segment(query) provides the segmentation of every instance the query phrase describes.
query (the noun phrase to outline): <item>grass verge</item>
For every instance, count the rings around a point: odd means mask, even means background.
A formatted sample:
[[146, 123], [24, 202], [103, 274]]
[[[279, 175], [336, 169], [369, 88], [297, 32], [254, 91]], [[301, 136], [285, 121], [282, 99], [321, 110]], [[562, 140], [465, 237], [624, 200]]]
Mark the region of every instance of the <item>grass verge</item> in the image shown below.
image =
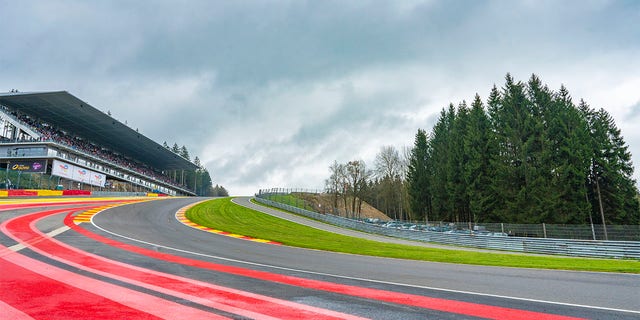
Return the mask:
[[275, 201], [284, 204], [311, 211], [314, 211], [314, 208], [309, 205], [302, 199], [291, 194], [281, 194], [283, 195], [277, 194], [279, 195], [274, 195], [270, 197], [269, 196], [269, 200]]
[[284, 245], [337, 252], [394, 258], [464, 264], [528, 268], [556, 269], [607, 272], [640, 273], [640, 261], [634, 260], [599, 259], [538, 256], [477, 252], [418, 247], [384, 243], [339, 235], [290, 222], [237, 205], [231, 202], [231, 198], [209, 200], [193, 207], [186, 212], [186, 216], [192, 221], [201, 225], [233, 233], [280, 242]]

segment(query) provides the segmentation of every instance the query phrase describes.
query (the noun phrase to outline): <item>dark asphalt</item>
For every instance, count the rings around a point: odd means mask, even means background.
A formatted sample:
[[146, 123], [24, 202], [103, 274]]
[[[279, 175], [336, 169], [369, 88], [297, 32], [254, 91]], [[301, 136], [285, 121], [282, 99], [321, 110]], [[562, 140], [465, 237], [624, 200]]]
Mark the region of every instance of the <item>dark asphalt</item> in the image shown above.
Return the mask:
[[[637, 319], [640, 315], [640, 275], [501, 268], [412, 261], [343, 254], [256, 243], [199, 231], [181, 224], [174, 217], [176, 210], [201, 198], [178, 198], [129, 205], [108, 210], [94, 217], [94, 223], [100, 228], [116, 234], [109, 234], [87, 224], [82, 225], [98, 233], [136, 245], [202, 260], [306, 278], [406, 293], [549, 313], [601, 319]], [[461, 316], [300, 288], [213, 272], [143, 257], [75, 236], [71, 230], [56, 238], [97, 254], [149, 268], [262, 294], [375, 319], [466, 319]], [[321, 226], [315, 221], [304, 219], [299, 222], [341, 233], [365, 237], [370, 235], [325, 225]], [[282, 216], [282, 212], [261, 207], [261, 211]], [[248, 205], [248, 198], [239, 198], [238, 203]], [[296, 216], [284, 214], [290, 220], [302, 219]], [[605, 309], [621, 309], [635, 312], [610, 311]]]

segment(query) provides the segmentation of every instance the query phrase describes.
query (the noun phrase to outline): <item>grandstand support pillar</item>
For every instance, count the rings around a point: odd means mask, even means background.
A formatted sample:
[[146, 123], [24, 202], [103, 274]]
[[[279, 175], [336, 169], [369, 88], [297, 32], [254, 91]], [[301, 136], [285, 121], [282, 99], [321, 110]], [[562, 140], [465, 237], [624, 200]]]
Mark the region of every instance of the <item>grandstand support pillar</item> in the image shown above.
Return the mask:
[[182, 169], [181, 172], [181, 184], [184, 185], [184, 169]]
[[10, 162], [8, 159], [7, 164], [7, 166], [5, 172], [5, 177], [4, 181], [6, 189], [8, 190], [9, 188], [9, 174], [10, 166]]

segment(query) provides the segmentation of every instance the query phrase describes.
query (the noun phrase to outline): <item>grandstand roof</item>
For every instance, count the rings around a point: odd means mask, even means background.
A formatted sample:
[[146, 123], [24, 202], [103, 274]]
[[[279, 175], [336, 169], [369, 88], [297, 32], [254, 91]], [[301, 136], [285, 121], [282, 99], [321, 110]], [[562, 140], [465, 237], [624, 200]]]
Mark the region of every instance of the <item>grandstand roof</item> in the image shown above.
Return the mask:
[[0, 93], [0, 104], [1, 104], [61, 129], [116, 152], [154, 167], [161, 170], [182, 169], [196, 169], [197, 167], [192, 163], [115, 119], [65, 91], [56, 92], [14, 93]]

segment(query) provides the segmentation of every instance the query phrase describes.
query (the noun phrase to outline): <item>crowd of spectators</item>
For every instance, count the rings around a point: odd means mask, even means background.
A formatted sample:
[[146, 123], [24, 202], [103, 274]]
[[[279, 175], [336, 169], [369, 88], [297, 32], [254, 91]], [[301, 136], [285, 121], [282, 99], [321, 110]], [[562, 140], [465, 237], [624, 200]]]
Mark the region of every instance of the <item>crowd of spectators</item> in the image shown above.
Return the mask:
[[25, 115], [20, 115], [12, 111], [10, 115], [39, 134], [40, 139], [30, 139], [28, 140], [46, 141], [50, 141], [67, 146], [69, 148], [98, 158], [106, 162], [110, 163], [115, 167], [121, 167], [126, 168], [147, 177], [181, 188], [186, 189], [186, 186], [175, 181], [163, 173], [153, 169], [146, 165], [102, 147], [96, 145], [88, 141], [78, 137], [73, 136], [48, 124], [37, 120]]

